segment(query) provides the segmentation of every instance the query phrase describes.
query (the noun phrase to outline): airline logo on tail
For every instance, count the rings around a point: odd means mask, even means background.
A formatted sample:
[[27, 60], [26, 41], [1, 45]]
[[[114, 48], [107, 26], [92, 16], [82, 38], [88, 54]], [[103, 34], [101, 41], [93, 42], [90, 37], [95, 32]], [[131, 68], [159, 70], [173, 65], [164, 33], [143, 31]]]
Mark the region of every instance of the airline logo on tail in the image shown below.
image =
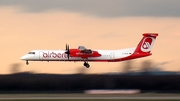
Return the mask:
[[158, 35], [157, 33], [144, 33], [143, 36], [144, 36], [139, 43], [134, 52], [136, 54], [141, 54], [141, 55], [145, 53], [146, 54], [150, 54], [151, 51], [156, 38]]
[[153, 44], [155, 39], [152, 37], [145, 37], [141, 46], [141, 51], [143, 52], [147, 52], [151, 51]]

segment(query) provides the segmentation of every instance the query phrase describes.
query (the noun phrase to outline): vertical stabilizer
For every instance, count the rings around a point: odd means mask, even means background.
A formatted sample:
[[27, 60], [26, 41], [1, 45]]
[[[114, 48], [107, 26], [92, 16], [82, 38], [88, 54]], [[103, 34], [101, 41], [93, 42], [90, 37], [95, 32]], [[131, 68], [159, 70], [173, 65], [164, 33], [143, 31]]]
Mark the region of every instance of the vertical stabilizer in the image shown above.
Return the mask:
[[156, 33], [144, 33], [143, 36], [142, 40], [140, 42], [136, 48], [134, 53], [137, 54], [148, 54], [149, 53], [150, 54], [152, 48], [157, 36], [159, 35]]

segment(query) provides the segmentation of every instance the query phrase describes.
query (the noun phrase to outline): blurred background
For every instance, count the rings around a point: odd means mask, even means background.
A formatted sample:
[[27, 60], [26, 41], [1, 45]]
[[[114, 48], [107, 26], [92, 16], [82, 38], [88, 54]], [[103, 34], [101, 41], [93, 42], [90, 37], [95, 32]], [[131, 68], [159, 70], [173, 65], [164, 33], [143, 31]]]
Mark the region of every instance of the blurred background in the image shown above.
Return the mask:
[[[179, 92], [180, 76], [180, 61], [180, 43], [180, 36], [179, 32], [180, 26], [180, 11], [179, 0], [168, 0], [148, 1], [138, 0], [134, 1], [130, 0], [91, 0], [87, 1], [81, 0], [38, 0], [34, 1], [28, 0], [13, 0], [9, 1], [5, 0], [0, 0], [0, 45], [1, 49], [0, 58], [1, 62], [0, 75], [0, 91], [41, 91], [74, 92], [81, 92], [90, 89], [139, 89], [143, 92], [147, 91], [166, 92]], [[142, 37], [142, 33], [159, 33], [152, 50], [152, 56], [124, 62], [108, 63], [90, 62], [91, 66], [88, 70], [83, 66], [81, 62], [32, 62], [27, 66], [25, 65], [25, 61], [21, 61], [20, 57], [32, 50], [41, 50], [65, 49], [65, 44], [68, 43], [71, 48], [76, 48], [81, 45], [82, 45], [90, 49], [102, 49], [109, 50], [136, 47]]]

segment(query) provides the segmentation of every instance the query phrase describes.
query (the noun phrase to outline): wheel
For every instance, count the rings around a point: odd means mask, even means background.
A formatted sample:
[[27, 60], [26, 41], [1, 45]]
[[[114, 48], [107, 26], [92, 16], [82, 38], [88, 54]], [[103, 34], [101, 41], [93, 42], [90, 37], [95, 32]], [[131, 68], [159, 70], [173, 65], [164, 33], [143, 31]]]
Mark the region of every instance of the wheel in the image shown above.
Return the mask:
[[29, 65], [28, 59], [26, 62], [26, 65]]
[[84, 62], [84, 66], [87, 68], [91, 67], [90, 66], [87, 62]]
[[90, 66], [87, 62], [86, 68], [89, 68]]
[[85, 68], [87, 64], [85, 61], [84, 64]]

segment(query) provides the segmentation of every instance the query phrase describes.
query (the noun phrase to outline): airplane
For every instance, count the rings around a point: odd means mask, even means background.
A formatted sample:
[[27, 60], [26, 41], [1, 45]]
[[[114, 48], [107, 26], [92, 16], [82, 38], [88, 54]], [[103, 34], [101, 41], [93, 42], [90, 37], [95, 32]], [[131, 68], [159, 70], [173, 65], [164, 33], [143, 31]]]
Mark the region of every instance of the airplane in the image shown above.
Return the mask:
[[159, 33], [145, 33], [144, 32], [143, 37], [137, 46], [133, 48], [129, 48], [117, 50], [96, 50], [88, 49], [83, 46], [79, 46], [78, 48], [71, 49], [70, 50], [69, 45], [66, 44], [66, 49], [64, 50], [33, 50], [28, 53], [20, 58], [21, 60], [25, 60], [27, 66], [29, 63], [29, 61], [68, 61], [81, 61], [85, 63], [83, 65], [87, 68], [91, 67], [90, 66], [88, 62], [120, 62], [122, 61], [134, 59], [148, 56], [152, 55], [151, 51], [154, 43], [158, 34]]

